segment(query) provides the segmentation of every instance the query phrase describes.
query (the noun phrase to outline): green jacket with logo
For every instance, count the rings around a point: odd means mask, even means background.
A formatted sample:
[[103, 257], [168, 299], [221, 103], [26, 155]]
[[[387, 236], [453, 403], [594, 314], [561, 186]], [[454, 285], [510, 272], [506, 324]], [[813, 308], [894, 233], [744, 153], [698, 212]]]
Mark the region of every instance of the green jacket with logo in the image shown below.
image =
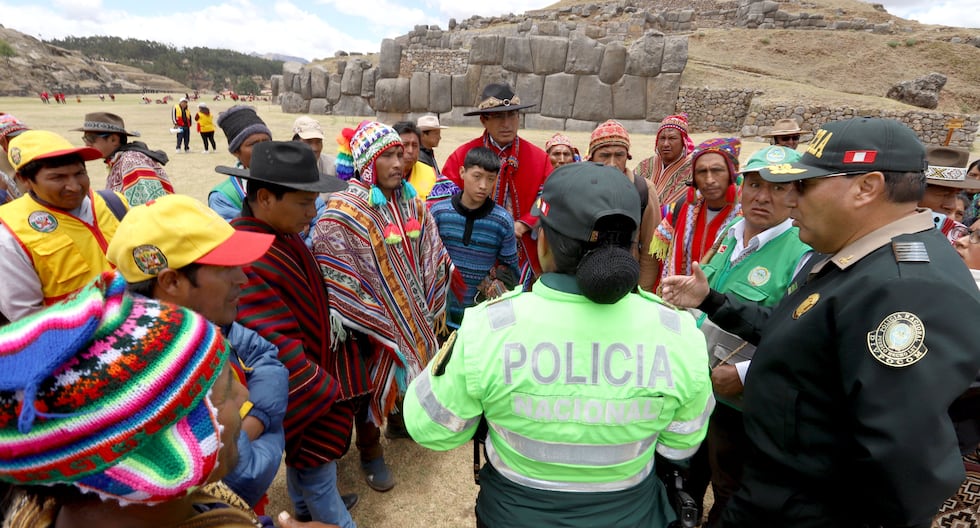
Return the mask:
[[471, 440], [482, 414], [490, 427], [486, 447], [491, 479], [482, 479], [477, 513], [488, 526], [664, 526], [674, 517], [653, 470], [655, 452], [670, 459], [683, 460], [694, 454], [705, 435], [707, 420], [714, 405], [704, 338], [689, 315], [666, 306], [656, 297], [646, 293], [630, 294], [613, 305], [597, 305], [578, 293], [573, 276], [547, 273], [529, 293], [515, 292], [468, 310], [455, 338], [410, 386], [405, 399], [405, 423], [414, 440], [428, 448], [446, 451]]

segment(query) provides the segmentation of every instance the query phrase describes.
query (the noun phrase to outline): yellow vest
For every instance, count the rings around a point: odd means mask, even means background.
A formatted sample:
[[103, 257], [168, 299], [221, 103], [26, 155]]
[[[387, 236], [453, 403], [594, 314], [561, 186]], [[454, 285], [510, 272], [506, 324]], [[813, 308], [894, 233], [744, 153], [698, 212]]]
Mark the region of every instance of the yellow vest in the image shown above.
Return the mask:
[[411, 174], [409, 178], [409, 183], [414, 187], [417, 192], [419, 197], [424, 201], [428, 196], [435, 184], [436, 180], [436, 174], [434, 169], [430, 166], [418, 160], [413, 167]]
[[[94, 211], [94, 225], [90, 226], [66, 212], [44, 206], [28, 195], [0, 207], [0, 223], [5, 225], [31, 259], [41, 283], [45, 306], [54, 303], [83, 286], [103, 272], [114, 269], [105, 256], [106, 248], [120, 223], [100, 195], [89, 191]], [[125, 204], [125, 200], [120, 193], [116, 193]]]

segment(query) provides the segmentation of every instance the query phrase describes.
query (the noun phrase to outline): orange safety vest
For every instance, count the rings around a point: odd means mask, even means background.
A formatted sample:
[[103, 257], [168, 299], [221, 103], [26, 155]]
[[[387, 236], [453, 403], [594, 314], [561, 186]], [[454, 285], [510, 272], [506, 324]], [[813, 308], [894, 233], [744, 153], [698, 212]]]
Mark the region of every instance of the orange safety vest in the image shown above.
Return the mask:
[[[60, 210], [42, 205], [28, 194], [0, 207], [0, 221], [16, 239], [31, 260], [41, 283], [45, 306], [53, 304], [82, 287], [103, 272], [114, 269], [105, 256], [108, 244], [120, 223], [100, 195], [89, 191], [89, 198], [92, 202], [94, 211], [94, 224], [90, 226], [74, 216]], [[125, 204], [125, 200], [120, 193], [116, 193]]]

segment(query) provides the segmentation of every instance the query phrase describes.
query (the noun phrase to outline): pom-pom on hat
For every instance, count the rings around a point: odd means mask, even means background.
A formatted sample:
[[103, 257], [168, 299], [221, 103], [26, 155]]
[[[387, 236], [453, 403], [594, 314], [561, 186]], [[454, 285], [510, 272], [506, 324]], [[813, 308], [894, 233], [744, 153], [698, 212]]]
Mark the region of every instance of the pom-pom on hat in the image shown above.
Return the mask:
[[228, 347], [216, 326], [191, 311], [152, 299], [128, 294], [123, 276], [108, 272], [67, 300], [0, 328], [0, 480], [20, 485], [66, 484], [122, 503], [157, 504], [183, 495], [205, 483], [218, 463], [221, 429], [209, 392], [228, 359]]
[[633, 158], [629, 155], [630, 145], [629, 135], [621, 123], [615, 120], [610, 119], [599, 125], [592, 133], [590, 138], [589, 153], [589, 159], [591, 160], [595, 152], [602, 147], [611, 146], [621, 146], [626, 148], [628, 160]]
[[254, 134], [265, 133], [272, 139], [271, 131], [257, 114], [253, 107], [244, 105], [238, 105], [230, 108], [219, 115], [216, 121], [217, 125], [222, 128], [229, 145], [229, 152], [234, 153], [238, 151], [245, 139]]

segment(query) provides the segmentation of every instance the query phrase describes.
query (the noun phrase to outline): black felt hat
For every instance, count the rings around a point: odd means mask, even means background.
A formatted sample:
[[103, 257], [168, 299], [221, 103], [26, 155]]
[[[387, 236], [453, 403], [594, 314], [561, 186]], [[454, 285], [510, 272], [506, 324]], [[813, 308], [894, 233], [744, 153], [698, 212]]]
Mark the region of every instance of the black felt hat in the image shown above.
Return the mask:
[[525, 109], [534, 106], [534, 103], [522, 104], [519, 97], [507, 83], [491, 83], [484, 88], [477, 106], [477, 109], [463, 114], [465, 116], [470, 116]]
[[333, 176], [319, 172], [316, 156], [310, 147], [304, 143], [296, 141], [269, 141], [256, 144], [253, 148], [250, 166], [248, 169], [234, 167], [220, 166], [215, 167], [216, 172], [246, 179], [265, 182], [300, 191], [323, 192], [333, 192], [346, 190], [348, 183]]

